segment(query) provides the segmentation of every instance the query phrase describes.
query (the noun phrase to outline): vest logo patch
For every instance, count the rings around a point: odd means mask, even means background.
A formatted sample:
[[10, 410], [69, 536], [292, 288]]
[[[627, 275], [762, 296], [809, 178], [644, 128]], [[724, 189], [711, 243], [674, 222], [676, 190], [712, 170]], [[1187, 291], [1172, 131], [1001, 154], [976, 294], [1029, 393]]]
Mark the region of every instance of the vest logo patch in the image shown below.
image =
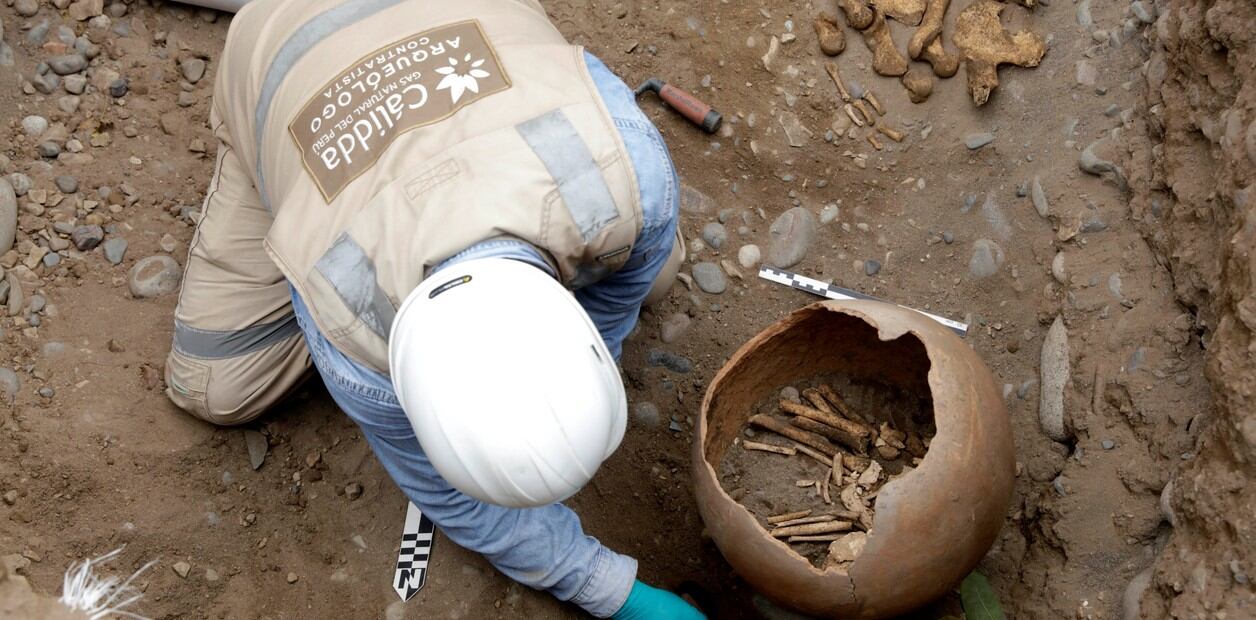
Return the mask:
[[288, 128], [301, 154], [304, 165], [327, 202], [331, 201], [352, 181], [372, 166], [397, 137], [412, 129], [438, 122], [481, 98], [508, 89], [512, 85], [477, 20], [468, 20], [431, 29], [405, 38], [373, 51], [331, 80], [303, 108]]

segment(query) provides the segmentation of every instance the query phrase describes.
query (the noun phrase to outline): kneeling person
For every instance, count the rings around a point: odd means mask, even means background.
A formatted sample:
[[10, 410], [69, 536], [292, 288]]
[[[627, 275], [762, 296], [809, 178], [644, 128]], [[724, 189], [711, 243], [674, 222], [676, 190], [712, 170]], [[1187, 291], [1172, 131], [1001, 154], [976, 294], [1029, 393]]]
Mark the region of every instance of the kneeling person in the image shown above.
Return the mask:
[[626, 398], [615, 361], [651, 289], [666, 291], [684, 254], [676, 234], [679, 186], [663, 140], [637, 107], [630, 90], [593, 56], [566, 42], [532, 0], [318, 0], [302, 3], [259, 0], [245, 7], [232, 23], [217, 77], [210, 123], [219, 142], [217, 166], [191, 248], [166, 373], [169, 397], [186, 411], [217, 424], [246, 423], [283, 398], [315, 367], [338, 405], [355, 421], [393, 480], [454, 542], [483, 554], [504, 574], [606, 618], [701, 618], [679, 598], [635, 581], [636, 563], [583, 533], [577, 515], [557, 502], [578, 491], [619, 444], [626, 423]]

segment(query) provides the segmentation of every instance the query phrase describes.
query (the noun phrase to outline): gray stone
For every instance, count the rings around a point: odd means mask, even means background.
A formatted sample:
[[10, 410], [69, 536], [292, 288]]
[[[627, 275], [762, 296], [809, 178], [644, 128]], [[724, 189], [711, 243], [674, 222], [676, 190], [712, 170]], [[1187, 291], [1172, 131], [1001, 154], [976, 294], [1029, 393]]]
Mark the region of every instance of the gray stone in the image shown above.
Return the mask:
[[14, 403], [20, 390], [21, 383], [17, 374], [12, 369], [0, 367], [0, 402], [4, 402], [10, 405]]
[[838, 218], [840, 214], [840, 208], [835, 204], [831, 203], [822, 208], [819, 217], [819, 222], [822, 224], [829, 224]]
[[206, 72], [206, 61], [200, 58], [193, 57], [184, 59], [179, 63], [180, 72], [187, 81], [194, 84], [200, 81], [204, 76]]
[[128, 281], [131, 294], [138, 298], [153, 298], [169, 294], [178, 290], [182, 275], [182, 271], [177, 262], [170, 256], [162, 254], [147, 257], [136, 262], [128, 272]]
[[1046, 335], [1042, 346], [1040, 358], [1040, 386], [1039, 421], [1043, 432], [1054, 441], [1065, 442], [1070, 438], [1066, 428], [1064, 406], [1065, 388], [1070, 376], [1070, 364], [1068, 334], [1061, 315], [1057, 315]]
[[67, 114], [72, 115], [78, 110], [82, 100], [78, 96], [72, 95], [65, 95], [67, 96], [60, 97], [57, 102], [58, 108]]
[[108, 88], [110, 96], [116, 98], [124, 97], [129, 92], [129, 81], [125, 78], [117, 78], [110, 83]]
[[106, 258], [111, 264], [116, 265], [120, 264], [124, 258], [128, 245], [126, 239], [119, 237], [114, 237], [103, 243], [103, 250]]
[[1094, 64], [1086, 60], [1081, 60], [1076, 63], [1075, 75], [1075, 79], [1078, 84], [1085, 86], [1092, 86], [1096, 83], [1097, 77], [1097, 70]]
[[657, 406], [651, 402], [641, 402], [634, 405], [632, 412], [632, 419], [638, 424], [650, 428], [658, 427], [661, 422], [661, 415]]
[[969, 134], [964, 138], [964, 143], [967, 148], [971, 150], [976, 150], [993, 142], [995, 138], [993, 134], [988, 132], [978, 133]]
[[0, 256], [8, 252], [14, 245], [17, 226], [17, 199], [13, 188], [8, 179], [0, 177]]
[[660, 336], [662, 341], [669, 344], [675, 342], [689, 327], [691, 323], [690, 317], [686, 313], [679, 312], [673, 314], [663, 321], [660, 328]]
[[979, 239], [973, 243], [973, 252], [969, 266], [971, 275], [977, 279], [987, 278], [995, 274], [1003, 262], [1005, 257], [1003, 250], [996, 242], [986, 239]]
[[707, 214], [715, 211], [715, 204], [713, 200], [705, 194], [692, 186], [682, 183], [680, 193], [680, 208], [682, 212], [693, 214]]
[[1140, 608], [1142, 596], [1151, 583], [1154, 567], [1150, 566], [1131, 579], [1123, 594], [1121, 616], [1122, 620], [1137, 620], [1142, 617]]
[[1082, 0], [1078, 5], [1076, 11], [1076, 18], [1079, 25], [1086, 29], [1091, 28], [1094, 24], [1090, 6], [1092, 0]]
[[769, 229], [770, 243], [768, 253], [768, 261], [774, 266], [781, 268], [788, 268], [802, 261], [815, 239], [817, 223], [810, 211], [802, 207], [795, 207], [781, 214], [771, 225]]
[[50, 29], [50, 24], [48, 20], [43, 20], [31, 28], [27, 34], [27, 39], [33, 46], [41, 46], [45, 41]]
[[1109, 290], [1113, 296], [1119, 299], [1123, 298], [1122, 291], [1122, 280], [1119, 272], [1114, 272], [1108, 277], [1107, 285]]
[[74, 176], [68, 175], [60, 175], [55, 178], [54, 182], [60, 192], [64, 194], [72, 194], [78, 191], [78, 181]]
[[261, 433], [254, 430], [244, 430], [244, 436], [252, 470], [258, 470], [263, 464], [268, 452], [268, 439]]
[[13, 272], [9, 271], [5, 276], [7, 285], [9, 289], [7, 303], [7, 312], [10, 317], [18, 316], [21, 312], [25, 300], [23, 291], [19, 280]]
[[952, 232], [946, 231], [945, 230], [942, 234], [943, 241], [948, 245], [953, 243], [955, 238]]
[[49, 122], [45, 117], [36, 115], [30, 115], [23, 118], [21, 122], [23, 131], [28, 137], [37, 138], [43, 134], [49, 127]]
[[725, 274], [718, 264], [710, 262], [701, 262], [693, 265], [691, 270], [693, 278], [701, 290], [710, 294], [721, 294], [727, 289], [727, 279]]
[[51, 95], [56, 91], [60, 84], [60, 77], [54, 73], [50, 72], [37, 75], [31, 78], [31, 82], [35, 89], [41, 93], [47, 95]]
[[1110, 450], [1114, 449], [1115, 445], [1116, 445], [1114, 441], [1107, 439], [1101, 440], [1101, 447], [1105, 450]]
[[659, 349], [652, 349], [647, 354], [647, 364], [654, 367], [662, 367], [680, 374], [688, 374], [692, 369], [692, 361], [682, 356], [666, 351]]
[[1041, 217], [1046, 218], [1049, 216], [1049, 204], [1041, 183], [1039, 176], [1035, 175], [1032, 180], [1031, 189], [1031, 197], [1032, 203], [1036, 211]]
[[801, 398], [799, 390], [797, 388], [790, 386], [786, 386], [780, 391], [779, 396], [780, 399], [797, 403], [801, 402]]
[[48, 268], [52, 268], [58, 266], [61, 261], [61, 256], [53, 251], [43, 256], [42, 261], [43, 265]]
[[39, 4], [38, 0], [16, 0], [13, 6], [18, 15], [25, 17], [30, 17], [36, 15], [39, 9]]
[[47, 62], [52, 71], [59, 75], [64, 76], [81, 72], [87, 68], [88, 62], [86, 58], [80, 54], [67, 54], [51, 57]]
[[30, 177], [23, 173], [16, 172], [9, 175], [8, 179], [17, 197], [25, 196], [34, 185]]
[[88, 225], [75, 228], [71, 234], [71, 240], [77, 249], [84, 252], [92, 250], [99, 245], [104, 239], [104, 230], [98, 225]]
[[974, 194], [969, 194], [965, 196], [964, 205], [961, 209], [961, 213], [967, 214], [976, 204], [978, 197]]
[[56, 142], [50, 141], [43, 141], [37, 145], [36, 150], [41, 157], [50, 159], [55, 158], [61, 153], [61, 147]]
[[880, 262], [874, 259], [869, 259], [864, 262], [864, 271], [867, 276], [872, 276], [878, 274], [882, 266]]
[[0, 41], [0, 67], [12, 67], [15, 63], [15, 56], [12, 47], [7, 43], [3, 41]]
[[55, 390], [50, 387], [43, 387], [38, 390], [38, 393], [42, 398], [49, 399], [55, 396]]
[[748, 269], [753, 267], [758, 264], [761, 259], [761, 250], [757, 245], [749, 244], [741, 247], [738, 252], [738, 262], [742, 268]]
[[75, 74], [66, 76], [63, 81], [63, 86], [68, 93], [75, 95], [80, 95], [84, 93], [87, 83], [87, 79], [84, 75]]
[[1134, 15], [1140, 21], [1146, 24], [1152, 24], [1156, 19], [1156, 9], [1154, 4], [1148, 3], [1141, 0], [1137, 0], [1131, 4], [1131, 8]]
[[702, 238], [712, 249], [719, 250], [727, 240], [728, 235], [724, 226], [720, 223], [712, 222], [705, 225], [702, 230]]

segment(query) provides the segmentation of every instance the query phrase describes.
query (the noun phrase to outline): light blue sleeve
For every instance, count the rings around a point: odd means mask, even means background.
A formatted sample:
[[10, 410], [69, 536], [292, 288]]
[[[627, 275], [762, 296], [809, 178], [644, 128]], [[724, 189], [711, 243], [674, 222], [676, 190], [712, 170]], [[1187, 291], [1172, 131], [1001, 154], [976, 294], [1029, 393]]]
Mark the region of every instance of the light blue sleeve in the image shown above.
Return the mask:
[[636, 324], [641, 306], [672, 250], [679, 212], [679, 182], [665, 143], [657, 130], [636, 104], [634, 93], [598, 59], [586, 52], [586, 64], [624, 142], [633, 164], [641, 196], [643, 227], [625, 266], [601, 281], [575, 291], [575, 296], [597, 327], [609, 350], [617, 360], [621, 355], [623, 342]]

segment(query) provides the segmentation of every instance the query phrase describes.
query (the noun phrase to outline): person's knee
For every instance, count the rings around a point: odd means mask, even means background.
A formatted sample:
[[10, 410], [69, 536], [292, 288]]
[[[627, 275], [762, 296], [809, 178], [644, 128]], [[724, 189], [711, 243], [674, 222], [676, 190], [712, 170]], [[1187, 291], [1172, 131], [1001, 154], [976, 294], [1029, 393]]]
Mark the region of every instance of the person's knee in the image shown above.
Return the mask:
[[255, 391], [243, 388], [238, 381], [231, 381], [232, 374], [224, 368], [215, 368], [211, 361], [190, 358], [172, 350], [167, 359], [165, 374], [167, 396], [175, 405], [198, 418], [217, 425], [228, 426], [246, 423], [258, 417], [265, 409]]

